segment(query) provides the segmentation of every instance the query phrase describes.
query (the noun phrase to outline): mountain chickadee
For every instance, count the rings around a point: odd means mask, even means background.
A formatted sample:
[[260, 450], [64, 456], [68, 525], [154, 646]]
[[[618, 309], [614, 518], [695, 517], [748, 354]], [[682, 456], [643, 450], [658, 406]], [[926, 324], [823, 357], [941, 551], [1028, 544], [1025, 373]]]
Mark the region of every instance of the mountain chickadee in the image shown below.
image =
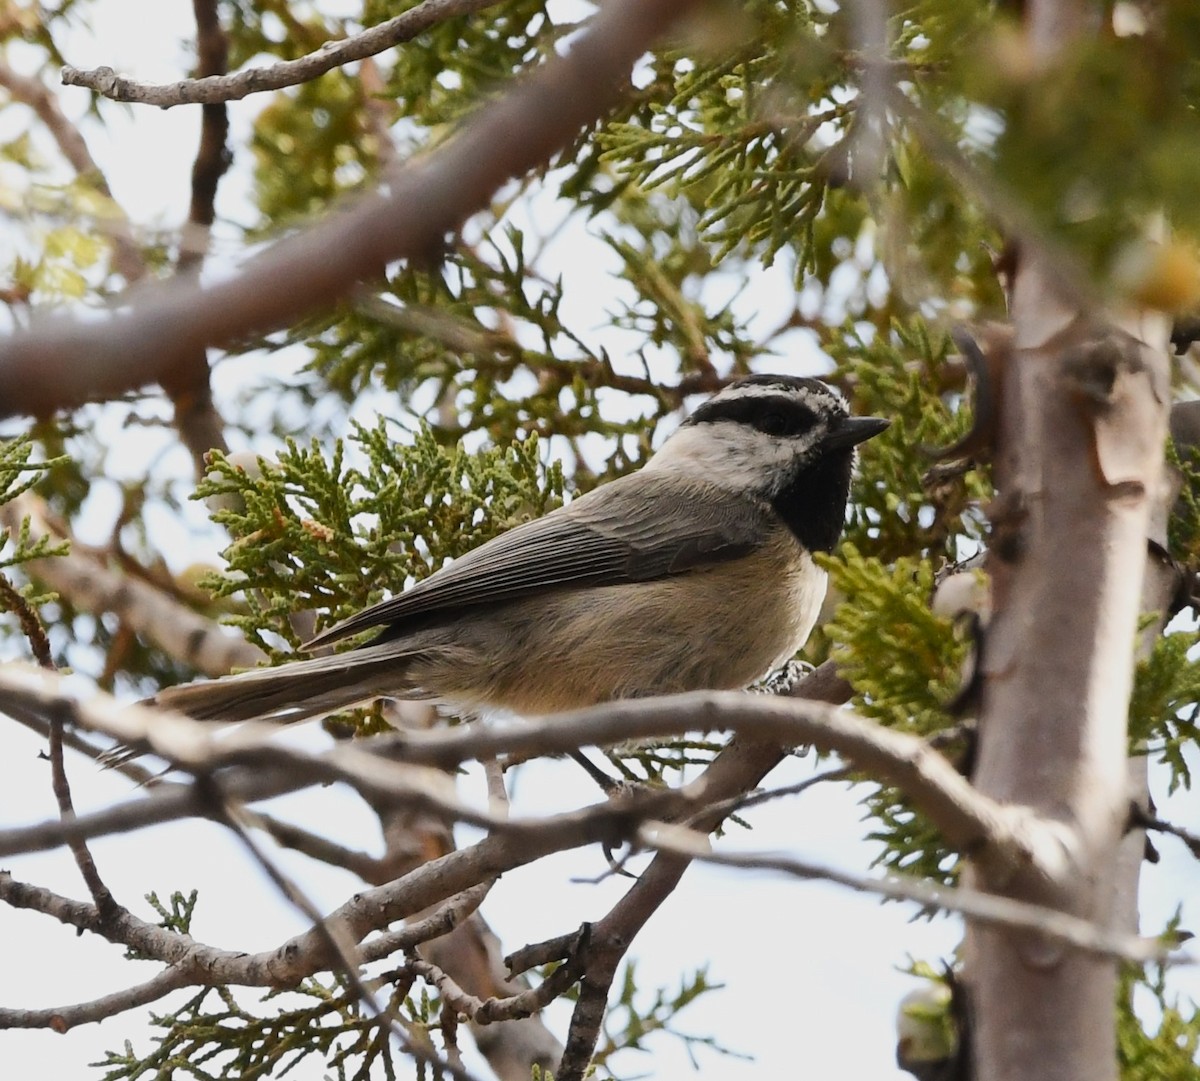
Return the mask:
[[163, 690], [153, 701], [202, 720], [303, 719], [380, 697], [439, 700], [469, 711], [504, 710], [533, 717], [616, 699], [694, 690], [741, 688], [789, 660], [807, 640], [826, 591], [826, 575], [809, 553], [831, 551], [842, 531], [855, 447], [888, 427], [886, 419], [850, 416], [841, 395], [816, 379], [755, 375], [735, 382], [695, 410], [642, 469], [592, 490], [561, 508], [495, 537], [407, 590], [336, 625], [307, 644], [310, 650], [379, 626], [383, 631], [366, 644], [345, 652]]

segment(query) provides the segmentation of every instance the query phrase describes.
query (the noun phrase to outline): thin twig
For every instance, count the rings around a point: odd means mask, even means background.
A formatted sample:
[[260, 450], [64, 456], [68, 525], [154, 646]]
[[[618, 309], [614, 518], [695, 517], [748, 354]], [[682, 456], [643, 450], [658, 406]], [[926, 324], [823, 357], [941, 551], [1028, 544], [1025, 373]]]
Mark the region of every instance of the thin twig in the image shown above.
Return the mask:
[[1184, 843], [1194, 858], [1200, 859], [1200, 836], [1182, 827], [1159, 818], [1134, 805], [1131, 809], [1131, 825], [1145, 830], [1152, 830], [1176, 837]]
[[0, 83], [14, 98], [31, 108], [50, 133], [64, 157], [79, 177], [90, 180], [101, 195], [108, 199], [113, 209], [113, 215], [103, 223], [113, 242], [113, 267], [130, 283], [140, 280], [146, 274], [146, 263], [135, 241], [127, 218], [113, 199], [109, 186], [78, 128], [63, 113], [57, 98], [38, 78], [21, 75], [0, 60]]
[[[76, 838], [66, 843], [102, 919], [106, 921], [119, 914], [122, 909], [100, 876], [86, 841], [81, 838]], [[49, 746], [49, 758], [51, 767], [52, 787], [59, 809], [60, 817], [64, 822], [74, 819], [75, 815], [70, 787], [65, 768], [63, 750], [63, 719], [61, 714], [50, 719]]]
[[310, 81], [335, 68], [371, 56], [410, 40], [434, 26], [451, 18], [475, 12], [497, 4], [500, 0], [426, 0], [416, 6], [361, 33], [336, 41], [327, 42], [314, 52], [292, 60], [222, 76], [211, 76], [160, 85], [139, 83], [116, 74], [110, 67], [82, 70], [69, 66], [63, 68], [61, 76], [64, 85], [85, 87], [113, 100], [168, 108], [186, 104], [213, 104], [239, 100], [251, 94], [279, 89]]
[[428, 1048], [414, 1043], [389, 1009], [382, 1005], [362, 977], [357, 943], [336, 918], [324, 916], [303, 890], [267, 854], [251, 835], [243, 810], [235, 801], [230, 800], [209, 777], [196, 782], [202, 786], [216, 818], [231, 830], [283, 896], [312, 922], [313, 928], [336, 959], [338, 970], [361, 1003], [390, 1033], [404, 1052], [426, 1065], [462, 1081], [475, 1081], [474, 1075], [458, 1064], [446, 1060]]
[[639, 843], [651, 850], [679, 855], [710, 864], [747, 869], [776, 871], [803, 879], [829, 881], [853, 890], [920, 904], [926, 908], [957, 912], [982, 924], [1034, 932], [1084, 951], [1133, 963], [1176, 961], [1171, 947], [1160, 940], [1118, 933], [1061, 911], [971, 889], [933, 885], [919, 879], [872, 878], [786, 856], [766, 853], [714, 853], [706, 835], [671, 824], [647, 824], [639, 831]]
[[[58, 806], [60, 819], [64, 822], [75, 818], [72, 795], [64, 761], [64, 710], [54, 710], [48, 718], [48, 754], [51, 770], [52, 789]], [[106, 921], [120, 914], [121, 908], [100, 876], [93, 857], [85, 840], [78, 837], [66, 842], [82, 878], [89, 891], [101, 919]], [[55, 670], [47, 637], [37, 614], [24, 600], [4, 576], [0, 574], [0, 597], [10, 609], [15, 608], [41, 666], [50, 671]]]
[[702, 816], [707, 817], [711, 814], [719, 814], [722, 818], [770, 801], [800, 794], [819, 784], [832, 781], [851, 780], [854, 775], [854, 770], [847, 767], [838, 767], [821, 772], [793, 784], [774, 789], [743, 794], [710, 806], [699, 811], [683, 824], [690, 826]]
[[413, 954], [406, 961], [407, 966], [423, 979], [437, 987], [439, 993], [460, 1013], [476, 1024], [484, 1025], [527, 1017], [539, 1011], [566, 992], [578, 980], [580, 972], [578, 964], [570, 960], [560, 966], [537, 986], [508, 997], [481, 999], [466, 991], [446, 973], [435, 965]]
[[249, 824], [269, 834], [276, 843], [324, 864], [341, 868], [355, 874], [365, 882], [377, 883], [382, 861], [366, 852], [349, 848], [322, 836], [263, 812], [244, 810], [243, 815]]

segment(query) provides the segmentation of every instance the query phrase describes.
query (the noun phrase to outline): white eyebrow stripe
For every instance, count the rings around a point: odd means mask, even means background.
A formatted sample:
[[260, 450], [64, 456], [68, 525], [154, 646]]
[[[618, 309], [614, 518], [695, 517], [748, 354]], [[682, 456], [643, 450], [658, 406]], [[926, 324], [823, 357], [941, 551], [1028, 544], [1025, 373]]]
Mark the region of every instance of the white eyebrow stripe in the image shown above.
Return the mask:
[[822, 383], [820, 389], [805, 387], [798, 387], [784, 383], [755, 383], [731, 386], [720, 392], [708, 401], [710, 402], [735, 400], [741, 398], [782, 397], [805, 402], [829, 401], [847, 408], [846, 398], [835, 388]]

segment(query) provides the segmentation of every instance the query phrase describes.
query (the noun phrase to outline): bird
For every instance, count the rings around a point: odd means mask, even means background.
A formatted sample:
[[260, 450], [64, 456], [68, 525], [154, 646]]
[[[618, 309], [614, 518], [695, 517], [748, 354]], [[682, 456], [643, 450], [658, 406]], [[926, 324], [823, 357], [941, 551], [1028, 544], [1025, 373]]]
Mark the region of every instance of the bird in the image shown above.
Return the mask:
[[382, 698], [432, 700], [469, 716], [497, 712], [536, 717], [623, 699], [690, 691], [745, 688], [791, 660], [809, 637], [826, 592], [826, 574], [812, 556], [833, 550], [842, 534], [857, 446], [888, 428], [887, 419], [851, 415], [841, 393], [816, 378], [755, 374], [732, 382], [693, 411], [639, 470], [603, 484], [547, 514], [498, 535], [410, 587], [320, 633], [303, 647], [310, 652], [378, 628], [375, 638], [343, 651], [164, 689], [151, 701], [200, 720], [304, 720]]

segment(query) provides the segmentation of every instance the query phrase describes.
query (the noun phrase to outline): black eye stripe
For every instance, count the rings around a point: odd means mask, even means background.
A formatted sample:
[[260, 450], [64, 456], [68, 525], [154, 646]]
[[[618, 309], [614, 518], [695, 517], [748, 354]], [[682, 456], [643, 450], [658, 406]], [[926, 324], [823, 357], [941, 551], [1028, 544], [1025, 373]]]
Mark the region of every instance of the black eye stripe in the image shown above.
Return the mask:
[[772, 435], [785, 436], [796, 436], [808, 431], [817, 423], [818, 415], [812, 408], [789, 395], [760, 394], [752, 396], [711, 400], [698, 408], [688, 420], [687, 424], [701, 424], [728, 420], [750, 426]]

